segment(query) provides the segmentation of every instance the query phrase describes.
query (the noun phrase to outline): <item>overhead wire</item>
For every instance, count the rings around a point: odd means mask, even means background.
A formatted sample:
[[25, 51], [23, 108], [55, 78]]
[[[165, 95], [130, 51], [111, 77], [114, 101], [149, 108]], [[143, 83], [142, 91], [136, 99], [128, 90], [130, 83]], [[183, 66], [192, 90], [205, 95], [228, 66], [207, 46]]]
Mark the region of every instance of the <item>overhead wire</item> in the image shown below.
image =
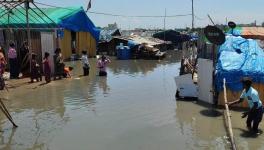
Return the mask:
[[203, 20], [207, 20], [207, 18], [203, 18], [199, 17], [196, 15], [194, 15], [196, 19], [202, 21]]
[[[107, 13], [101, 12], [91, 11], [87, 11], [88, 13], [100, 15], [111, 16], [116, 17], [120, 17], [135, 18], [164, 18], [164, 17], [169, 18], [184, 17], [193, 15], [191, 13], [187, 14], [183, 14], [171, 15], [165, 15], [167, 16], [161, 15], [125, 15], [117, 14]], [[68, 8], [52, 5], [39, 2], [34, 2], [34, 3], [45, 6], [56, 8], [60, 8], [69, 10], [73, 10], [75, 9]]]

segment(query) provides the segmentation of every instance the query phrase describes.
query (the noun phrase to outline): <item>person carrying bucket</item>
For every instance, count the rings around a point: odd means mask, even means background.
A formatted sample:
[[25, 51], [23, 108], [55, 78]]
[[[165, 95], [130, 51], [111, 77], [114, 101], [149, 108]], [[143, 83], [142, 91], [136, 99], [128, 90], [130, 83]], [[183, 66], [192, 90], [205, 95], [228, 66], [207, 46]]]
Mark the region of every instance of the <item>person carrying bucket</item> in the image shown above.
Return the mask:
[[[246, 120], [247, 128], [251, 131], [252, 131], [257, 134], [259, 134], [259, 132], [258, 128], [259, 124], [262, 120], [263, 112], [263, 108], [262, 103], [259, 97], [258, 92], [258, 91], [253, 88], [251, 79], [247, 77], [244, 77], [242, 80], [243, 87], [244, 89], [240, 97], [240, 99], [232, 102], [229, 102], [227, 103], [229, 106], [243, 102], [245, 98], [247, 101], [250, 109], [248, 112], [244, 112], [242, 115], [242, 118], [245, 118], [247, 115], [247, 122]], [[253, 126], [252, 128], [252, 124], [253, 122]]]

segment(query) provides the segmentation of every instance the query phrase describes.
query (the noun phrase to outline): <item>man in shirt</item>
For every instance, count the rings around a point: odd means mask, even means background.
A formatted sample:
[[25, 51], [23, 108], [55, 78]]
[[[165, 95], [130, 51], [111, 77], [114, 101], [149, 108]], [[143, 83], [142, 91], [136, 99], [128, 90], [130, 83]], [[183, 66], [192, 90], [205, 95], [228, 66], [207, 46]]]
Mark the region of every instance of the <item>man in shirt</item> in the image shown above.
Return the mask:
[[[243, 88], [244, 88], [239, 100], [232, 102], [228, 103], [230, 106], [235, 104], [243, 102], [245, 98], [247, 100], [250, 110], [242, 115], [242, 118], [248, 116], [246, 121], [248, 129], [253, 131], [254, 133], [258, 133], [258, 127], [260, 122], [261, 122], [263, 114], [263, 110], [262, 103], [260, 99], [257, 91], [251, 86], [252, 84], [252, 82], [250, 78], [246, 77], [242, 79]], [[252, 128], [252, 124], [253, 122], [253, 126]]]

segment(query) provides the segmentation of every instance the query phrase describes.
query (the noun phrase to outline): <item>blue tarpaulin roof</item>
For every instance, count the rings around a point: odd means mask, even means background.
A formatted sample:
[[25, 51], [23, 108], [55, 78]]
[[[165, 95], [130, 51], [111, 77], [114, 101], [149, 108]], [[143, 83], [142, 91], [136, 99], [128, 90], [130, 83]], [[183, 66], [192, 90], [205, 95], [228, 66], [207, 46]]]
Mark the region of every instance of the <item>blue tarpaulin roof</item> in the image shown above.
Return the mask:
[[90, 32], [92, 36], [97, 40], [95, 41], [99, 41], [100, 31], [98, 28], [97, 29], [91, 20], [90, 20], [82, 8], [78, 12], [62, 20], [59, 24], [62, 27], [66, 29], [71, 30], [77, 32], [79, 31]]
[[218, 54], [218, 61], [216, 67], [216, 77], [215, 81], [217, 90], [220, 91], [223, 89], [223, 79], [225, 78], [227, 82], [227, 87], [233, 91], [238, 91], [242, 90], [242, 85], [240, 81], [242, 77], [249, 77], [256, 83], [264, 83], [264, 52], [259, 46], [256, 40], [248, 39], [243, 38], [239, 36], [238, 37], [234, 36], [227, 36], [224, 44], [220, 46]]

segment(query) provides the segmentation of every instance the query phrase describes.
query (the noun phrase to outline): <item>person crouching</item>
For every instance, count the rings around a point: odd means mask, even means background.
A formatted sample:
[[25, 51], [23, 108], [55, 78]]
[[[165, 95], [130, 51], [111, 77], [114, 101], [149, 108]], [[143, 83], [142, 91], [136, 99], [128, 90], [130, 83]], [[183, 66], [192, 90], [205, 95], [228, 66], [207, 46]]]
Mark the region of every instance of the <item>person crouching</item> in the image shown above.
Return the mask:
[[71, 73], [70, 72], [75, 68], [71, 67], [64, 67], [64, 71], [63, 76], [65, 78], [71, 78]]

